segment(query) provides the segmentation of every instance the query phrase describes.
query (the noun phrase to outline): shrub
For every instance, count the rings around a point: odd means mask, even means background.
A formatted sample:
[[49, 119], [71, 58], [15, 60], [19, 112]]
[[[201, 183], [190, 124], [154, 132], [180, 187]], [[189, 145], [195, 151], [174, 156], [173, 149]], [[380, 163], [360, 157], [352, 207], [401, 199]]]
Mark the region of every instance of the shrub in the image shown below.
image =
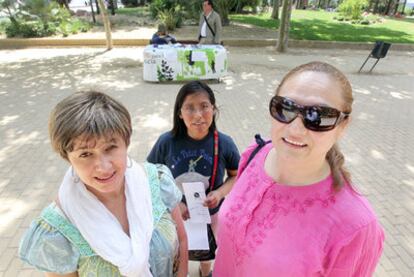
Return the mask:
[[158, 16], [161, 22], [165, 24], [168, 30], [173, 31], [176, 27], [180, 27], [182, 22], [181, 9], [179, 5], [174, 8], [173, 8], [166, 10], [159, 11]]
[[[158, 18], [159, 12], [170, 10], [180, 6], [180, 16], [181, 16], [187, 19], [196, 19], [198, 20], [200, 13], [202, 9], [202, 1], [198, 0], [153, 0], [149, 6], [149, 10], [152, 18]], [[183, 21], [180, 18], [179, 21]]]
[[20, 35], [19, 26], [19, 25], [14, 24], [10, 23], [6, 23], [8, 24], [5, 24], [5, 32], [8, 38], [9, 37], [15, 37]]
[[5, 30], [7, 25], [7, 21], [0, 20], [0, 34], [6, 33], [5, 32]]
[[137, 7], [138, 5], [138, 1], [136, 0], [121, 0], [121, 3], [126, 7]]
[[345, 17], [349, 17], [353, 20], [358, 20], [362, 18], [362, 12], [364, 8], [368, 5], [368, 1], [366, 0], [344, 0], [339, 6], [339, 13]]
[[149, 8], [151, 16], [154, 18], [157, 18], [159, 13], [159, 12], [172, 9], [176, 3], [174, 2], [176, 1], [160, 0], [153, 0], [151, 3]]
[[366, 19], [364, 19], [360, 21], [360, 24], [363, 25], [369, 25], [370, 23], [370, 21]]
[[38, 37], [49, 36], [59, 34], [66, 36], [72, 33], [76, 33], [80, 31], [87, 31], [91, 26], [87, 23], [75, 18], [72, 18], [70, 12], [55, 2], [48, 3], [48, 1], [40, 0], [28, 0], [15, 8], [16, 12], [12, 19], [10, 16], [10, 22], [6, 22], [5, 32], [8, 37]]
[[11, 23], [6, 26], [6, 33], [7, 37], [13, 37], [20, 36], [25, 38], [34, 37], [41, 37], [45, 36], [50, 35], [52, 34], [51, 30], [46, 27], [49, 27], [42, 24], [44, 23], [37, 21], [29, 21], [25, 22], [20, 22], [19, 24], [15, 24]]

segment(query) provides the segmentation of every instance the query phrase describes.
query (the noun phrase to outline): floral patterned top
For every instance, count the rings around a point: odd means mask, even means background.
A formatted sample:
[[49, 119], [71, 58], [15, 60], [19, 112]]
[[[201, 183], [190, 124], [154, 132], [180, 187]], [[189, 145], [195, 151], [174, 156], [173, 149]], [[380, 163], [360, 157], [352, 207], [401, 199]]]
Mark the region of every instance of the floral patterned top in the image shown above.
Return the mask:
[[[371, 276], [382, 252], [384, 238], [384, 234], [368, 201], [348, 185], [337, 192], [332, 189], [332, 176], [317, 183], [305, 186], [290, 186], [274, 182], [264, 171], [264, 160], [273, 145], [268, 144], [260, 151], [239, 176], [230, 194], [226, 199], [219, 213], [218, 240], [218, 248], [213, 275], [218, 277], [249, 276]], [[239, 168], [243, 168], [255, 146], [251, 146], [242, 156]]]
[[[33, 221], [29, 229], [24, 236], [20, 244], [19, 255], [22, 260], [42, 271], [64, 274], [78, 272], [78, 276], [99, 277], [110, 277], [121, 276], [117, 267], [98, 256], [89, 245], [74, 225], [70, 223], [56, 203], [52, 203], [44, 209], [39, 217]], [[156, 277], [173, 276], [178, 269], [178, 255], [179, 251], [178, 238], [175, 225], [170, 213], [181, 200], [182, 194], [175, 185], [174, 180], [168, 168], [163, 165], [145, 163], [144, 167], [147, 173], [150, 185], [152, 201], [152, 209], [154, 224], [154, 228], [150, 244], [150, 267], [152, 275]]]

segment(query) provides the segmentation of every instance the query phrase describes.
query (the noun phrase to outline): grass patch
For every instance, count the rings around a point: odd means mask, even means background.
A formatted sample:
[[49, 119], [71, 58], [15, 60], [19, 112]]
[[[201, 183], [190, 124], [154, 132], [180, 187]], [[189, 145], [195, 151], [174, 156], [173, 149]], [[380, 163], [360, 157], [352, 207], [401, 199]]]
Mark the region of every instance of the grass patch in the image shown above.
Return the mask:
[[141, 6], [140, 7], [126, 8], [120, 8], [116, 10], [116, 13], [119, 14], [131, 16], [145, 17], [150, 16], [149, 6]]
[[9, 19], [7, 18], [0, 18], [0, 35], [5, 34], [5, 30], [7, 25], [9, 21]]
[[[338, 14], [333, 12], [317, 11], [313, 11], [293, 10], [290, 33], [290, 38], [302, 40], [342, 41], [359, 42], [373, 42], [379, 40], [394, 43], [414, 43], [414, 23], [412, 19], [403, 19], [385, 18], [385, 22], [369, 25], [351, 24], [347, 22], [339, 22], [333, 19], [334, 16], [338, 16]], [[270, 18], [270, 14], [252, 15], [237, 14], [235, 15], [230, 15], [231, 20], [271, 29], [278, 29], [279, 22]]]

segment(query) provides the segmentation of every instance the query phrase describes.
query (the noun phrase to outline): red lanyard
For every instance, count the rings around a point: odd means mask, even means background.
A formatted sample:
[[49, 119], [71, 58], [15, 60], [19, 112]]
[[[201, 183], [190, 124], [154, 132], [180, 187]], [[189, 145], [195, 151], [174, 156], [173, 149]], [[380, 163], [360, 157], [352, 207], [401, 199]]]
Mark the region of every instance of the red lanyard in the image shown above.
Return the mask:
[[218, 161], [218, 132], [216, 129], [214, 132], [214, 157], [213, 166], [213, 170], [210, 183], [210, 191], [213, 191], [214, 187], [215, 180], [217, 171]]

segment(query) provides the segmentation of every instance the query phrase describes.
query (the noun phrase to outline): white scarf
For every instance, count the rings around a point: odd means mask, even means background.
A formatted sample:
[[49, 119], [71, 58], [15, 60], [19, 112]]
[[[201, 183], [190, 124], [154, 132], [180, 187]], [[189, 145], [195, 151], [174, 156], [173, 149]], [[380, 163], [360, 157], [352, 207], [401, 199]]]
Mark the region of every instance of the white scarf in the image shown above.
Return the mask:
[[59, 201], [62, 209], [73, 225], [74, 224], [92, 248], [99, 256], [117, 266], [121, 274], [128, 277], [143, 277], [152, 276], [149, 269], [149, 247], [153, 229], [153, 223], [151, 195], [147, 177], [142, 167], [138, 165], [135, 161], [132, 161], [132, 167], [126, 169], [125, 176], [125, 185], [126, 207], [127, 215], [129, 226], [130, 237], [124, 232], [121, 225], [114, 215], [98, 200], [96, 196], [86, 189], [85, 185], [81, 181], [75, 182], [72, 172], [71, 166], [66, 173], [59, 189]]

